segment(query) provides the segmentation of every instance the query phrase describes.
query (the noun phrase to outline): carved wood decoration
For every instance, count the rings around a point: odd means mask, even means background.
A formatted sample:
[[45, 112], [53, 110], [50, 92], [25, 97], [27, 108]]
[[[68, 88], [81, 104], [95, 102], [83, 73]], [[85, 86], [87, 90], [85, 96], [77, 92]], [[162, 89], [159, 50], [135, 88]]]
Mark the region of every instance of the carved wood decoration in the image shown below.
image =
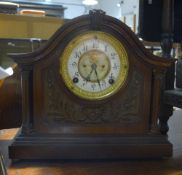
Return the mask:
[[[22, 114], [23, 118], [22, 130], [13, 143], [9, 148], [9, 154], [12, 159], [87, 159], [122, 158], [135, 158], [158, 157], [171, 156], [172, 146], [168, 141], [166, 137], [160, 134], [157, 121], [159, 112], [160, 101], [161, 83], [168, 67], [173, 64], [173, 60], [168, 60], [154, 56], [147, 52], [143, 46], [127, 26], [118, 20], [108, 16], [103, 11], [97, 10], [92, 10], [89, 15], [81, 16], [72, 20], [59, 29], [44, 47], [30, 54], [15, 55], [11, 55], [21, 68], [22, 84], [22, 106], [23, 110]], [[126, 51], [128, 58], [129, 69], [125, 83], [115, 94], [106, 98], [99, 100], [90, 100], [84, 99], [74, 94], [67, 87], [62, 77], [59, 72], [61, 56], [70, 41], [77, 36], [90, 31], [99, 31], [107, 33], [118, 40], [122, 44]]]

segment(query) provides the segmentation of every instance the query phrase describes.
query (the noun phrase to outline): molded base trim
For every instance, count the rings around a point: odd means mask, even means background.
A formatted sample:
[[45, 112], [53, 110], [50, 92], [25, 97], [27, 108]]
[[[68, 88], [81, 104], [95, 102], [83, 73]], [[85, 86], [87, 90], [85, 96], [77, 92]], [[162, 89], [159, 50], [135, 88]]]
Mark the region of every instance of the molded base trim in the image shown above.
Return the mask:
[[12, 159], [122, 159], [155, 158], [168, 157], [172, 155], [172, 144], [168, 142], [165, 136], [154, 136], [149, 135], [145, 136], [111, 136], [77, 136], [79, 137], [73, 136], [56, 137], [54, 136], [50, 137], [42, 136], [41, 137], [35, 136], [18, 136], [13, 144], [9, 148], [9, 157]]

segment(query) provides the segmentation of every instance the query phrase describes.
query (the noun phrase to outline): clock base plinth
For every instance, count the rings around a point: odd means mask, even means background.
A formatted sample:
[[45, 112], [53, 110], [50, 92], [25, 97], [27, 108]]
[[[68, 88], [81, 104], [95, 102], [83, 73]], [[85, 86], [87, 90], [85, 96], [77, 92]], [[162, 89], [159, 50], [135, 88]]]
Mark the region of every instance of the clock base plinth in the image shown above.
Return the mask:
[[57, 136], [21, 136], [21, 135], [16, 138], [14, 143], [9, 147], [9, 157], [12, 159], [134, 159], [153, 158], [170, 157], [172, 154], [172, 144], [167, 141], [166, 137], [162, 136], [153, 136], [149, 135], [143, 136], [85, 136], [61, 136], [63, 137]]

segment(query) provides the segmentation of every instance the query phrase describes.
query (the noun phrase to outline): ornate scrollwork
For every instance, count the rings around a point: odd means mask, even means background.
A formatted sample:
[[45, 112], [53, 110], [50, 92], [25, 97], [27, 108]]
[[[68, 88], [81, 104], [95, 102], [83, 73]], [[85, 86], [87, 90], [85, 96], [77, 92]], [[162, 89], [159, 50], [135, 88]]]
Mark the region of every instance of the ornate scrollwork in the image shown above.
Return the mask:
[[78, 123], [89, 124], [124, 123], [135, 123], [140, 121], [141, 119], [139, 115], [138, 116], [141, 102], [141, 96], [143, 84], [143, 76], [138, 72], [134, 70], [132, 78], [130, 81], [125, 93], [123, 93], [123, 98], [121, 99], [115, 98], [117, 99], [101, 104], [96, 105], [98, 106], [89, 105], [85, 105], [79, 104], [74, 101], [67, 96], [60, 88], [55, 77], [55, 73], [53, 69], [46, 70], [45, 77], [46, 77], [44, 82], [45, 86], [45, 107], [46, 115], [45, 120], [50, 122], [63, 123]]

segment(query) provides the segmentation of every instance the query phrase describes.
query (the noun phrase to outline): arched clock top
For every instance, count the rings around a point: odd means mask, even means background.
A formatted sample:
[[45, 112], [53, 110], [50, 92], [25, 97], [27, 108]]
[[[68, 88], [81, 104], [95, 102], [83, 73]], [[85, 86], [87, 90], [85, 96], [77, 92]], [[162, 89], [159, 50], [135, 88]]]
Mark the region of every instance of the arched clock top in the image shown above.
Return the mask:
[[10, 54], [8, 55], [18, 63], [22, 65], [34, 64], [36, 62], [48, 58], [50, 54], [59, 50], [60, 55], [61, 54], [65, 46], [75, 35], [92, 30], [98, 31], [102, 31], [110, 34], [118, 38], [123, 45], [128, 48], [129, 53], [132, 49], [133, 54], [143, 61], [153, 66], [162, 67], [168, 67], [175, 61], [169, 59], [167, 62], [166, 59], [152, 55], [149, 51], [147, 51], [139, 40], [136, 36], [131, 30], [131, 29], [119, 20], [107, 15], [101, 10], [92, 10], [88, 15], [84, 15], [76, 18], [65, 24], [54, 34], [44, 46], [35, 51], [31, 53], [23, 54]]

